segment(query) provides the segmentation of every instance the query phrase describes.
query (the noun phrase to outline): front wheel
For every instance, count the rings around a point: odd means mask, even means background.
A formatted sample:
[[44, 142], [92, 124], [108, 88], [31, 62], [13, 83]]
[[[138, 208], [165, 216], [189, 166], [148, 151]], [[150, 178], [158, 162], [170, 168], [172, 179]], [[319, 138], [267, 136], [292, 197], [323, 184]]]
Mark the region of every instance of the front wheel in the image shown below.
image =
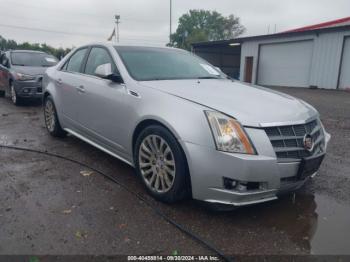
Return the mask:
[[50, 96], [49, 96], [45, 98], [44, 103], [44, 114], [45, 124], [47, 129], [50, 134], [51, 135], [55, 137], [65, 137], [67, 133], [62, 128], [59, 122], [57, 115], [56, 107], [55, 106], [53, 100]]
[[10, 90], [11, 100], [13, 104], [17, 106], [20, 105], [21, 101], [21, 98], [19, 97], [18, 96], [14, 86], [12, 82], [10, 85]]
[[182, 200], [190, 195], [190, 186], [189, 175], [186, 158], [177, 140], [165, 127], [154, 125], [146, 128], [141, 132], [137, 139], [134, 151], [134, 161], [137, 173], [141, 178], [149, 193], [158, 200], [168, 203], [173, 203]]

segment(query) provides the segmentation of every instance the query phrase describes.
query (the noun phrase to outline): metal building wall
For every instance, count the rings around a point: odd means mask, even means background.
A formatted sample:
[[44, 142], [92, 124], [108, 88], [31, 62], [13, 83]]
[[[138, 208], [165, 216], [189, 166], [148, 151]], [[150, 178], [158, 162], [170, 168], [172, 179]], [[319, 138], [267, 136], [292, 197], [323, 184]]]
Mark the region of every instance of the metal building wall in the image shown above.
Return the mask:
[[313, 40], [314, 36], [309, 35], [311, 36], [293, 37], [286, 37], [282, 38], [268, 39], [249, 41], [243, 42], [241, 48], [241, 74], [240, 72], [241, 79], [239, 80], [243, 81], [244, 72], [245, 66], [245, 57], [250, 56], [252, 56], [254, 61], [253, 62], [253, 73], [252, 80], [253, 78], [253, 83], [256, 84], [257, 78], [258, 65], [259, 51], [259, 46], [263, 44], [276, 43], [280, 43], [297, 41], [308, 40]]
[[314, 40], [307, 40], [303, 41], [300, 41], [269, 44], [260, 45], [260, 55], [259, 55], [257, 83], [261, 85], [280, 86], [303, 87], [309, 87], [311, 68], [314, 46]]
[[342, 64], [340, 78], [339, 82], [339, 86], [341, 89], [345, 89], [350, 91], [350, 37], [347, 37], [345, 41], [344, 47], [343, 49]]
[[280, 38], [249, 41], [242, 43], [241, 54], [241, 74], [240, 72], [241, 80], [243, 81], [245, 62], [245, 56], [254, 56], [253, 75], [253, 83], [256, 84], [257, 76], [259, 51], [259, 47], [261, 44], [289, 42], [305, 40], [314, 40], [314, 46], [312, 62], [310, 73], [309, 86], [317, 86], [318, 88], [335, 89], [338, 87], [338, 83], [343, 46], [345, 37], [350, 35], [350, 30], [346, 31], [332, 32], [325, 33], [305, 35], [297, 37], [286, 37]]

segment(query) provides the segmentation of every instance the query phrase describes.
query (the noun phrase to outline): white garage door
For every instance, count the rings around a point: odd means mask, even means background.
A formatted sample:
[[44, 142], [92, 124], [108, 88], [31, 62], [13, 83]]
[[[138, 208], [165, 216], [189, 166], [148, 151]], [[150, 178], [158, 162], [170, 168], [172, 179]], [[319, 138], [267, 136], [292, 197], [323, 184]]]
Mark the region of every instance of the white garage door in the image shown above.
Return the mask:
[[309, 82], [313, 49], [313, 41], [301, 41], [297, 42], [293, 42], [261, 45], [260, 52], [258, 74], [258, 84], [262, 85], [273, 86], [309, 87]]
[[341, 74], [340, 78], [339, 87], [341, 89], [350, 89], [350, 37], [347, 37], [345, 41], [343, 56], [342, 61]]

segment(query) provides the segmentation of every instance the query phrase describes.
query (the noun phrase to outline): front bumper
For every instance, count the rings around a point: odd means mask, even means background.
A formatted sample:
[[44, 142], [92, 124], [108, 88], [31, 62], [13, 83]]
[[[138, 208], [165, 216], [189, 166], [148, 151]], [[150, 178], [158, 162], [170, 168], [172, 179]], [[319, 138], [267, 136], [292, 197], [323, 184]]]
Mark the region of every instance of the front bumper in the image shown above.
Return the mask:
[[16, 93], [18, 97], [25, 98], [42, 98], [43, 93], [42, 82], [42, 78], [43, 77], [39, 76], [34, 80], [30, 81], [20, 81], [16, 80], [13, 82]]
[[[281, 163], [277, 161], [276, 155], [269, 139], [264, 130], [251, 128], [245, 128], [248, 134], [252, 140], [259, 154], [253, 155], [235, 154], [218, 151], [214, 148], [202, 146], [187, 142], [182, 142], [188, 161], [191, 176], [192, 192], [193, 198], [213, 203], [228, 204], [236, 206], [241, 206], [260, 203], [277, 199], [280, 194], [296, 190], [303, 186], [310, 177], [303, 180], [296, 180], [300, 162], [293, 162]], [[227, 189], [224, 185], [224, 179], [230, 179], [247, 184], [253, 184], [254, 188], [245, 188]], [[330, 138], [329, 134], [325, 134], [326, 146]]]

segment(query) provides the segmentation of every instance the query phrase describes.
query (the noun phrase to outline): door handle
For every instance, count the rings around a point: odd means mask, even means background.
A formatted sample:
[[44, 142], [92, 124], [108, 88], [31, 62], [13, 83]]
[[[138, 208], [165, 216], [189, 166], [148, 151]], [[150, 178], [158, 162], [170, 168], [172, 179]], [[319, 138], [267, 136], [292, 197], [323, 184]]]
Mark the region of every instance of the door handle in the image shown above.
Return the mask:
[[76, 87], [77, 91], [81, 93], [85, 93], [85, 89], [84, 86], [81, 85]]
[[56, 80], [57, 85], [59, 85], [59, 86], [63, 84], [62, 79], [57, 79], [59, 80]]

